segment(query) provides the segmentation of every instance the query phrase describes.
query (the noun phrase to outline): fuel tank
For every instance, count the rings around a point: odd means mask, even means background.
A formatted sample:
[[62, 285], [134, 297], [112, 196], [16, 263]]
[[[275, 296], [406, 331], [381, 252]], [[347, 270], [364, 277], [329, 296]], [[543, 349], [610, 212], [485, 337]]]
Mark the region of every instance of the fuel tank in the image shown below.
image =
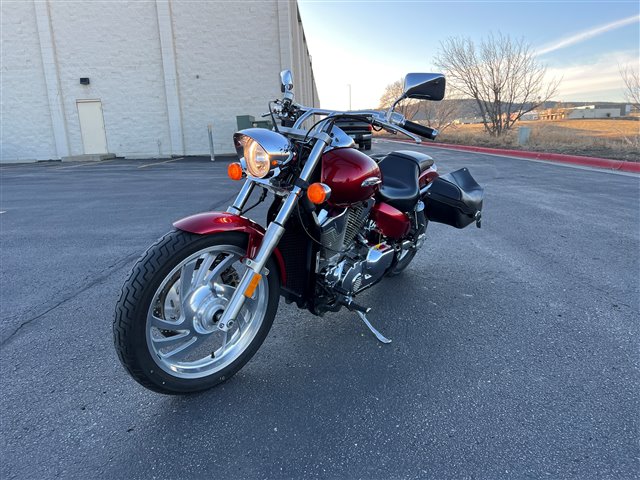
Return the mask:
[[365, 200], [375, 195], [379, 188], [382, 177], [380, 170], [376, 162], [365, 154], [353, 148], [338, 148], [326, 152], [322, 158], [321, 182], [331, 187], [331, 194], [328, 203], [338, 206], [344, 206]]

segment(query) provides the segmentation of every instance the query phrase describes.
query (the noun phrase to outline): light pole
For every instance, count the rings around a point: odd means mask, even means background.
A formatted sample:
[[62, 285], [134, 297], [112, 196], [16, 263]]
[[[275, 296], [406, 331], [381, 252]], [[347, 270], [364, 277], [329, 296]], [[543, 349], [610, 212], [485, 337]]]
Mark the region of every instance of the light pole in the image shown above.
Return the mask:
[[349, 100], [349, 110], [352, 110], [352, 103], [351, 88], [351, 84], [348, 84]]

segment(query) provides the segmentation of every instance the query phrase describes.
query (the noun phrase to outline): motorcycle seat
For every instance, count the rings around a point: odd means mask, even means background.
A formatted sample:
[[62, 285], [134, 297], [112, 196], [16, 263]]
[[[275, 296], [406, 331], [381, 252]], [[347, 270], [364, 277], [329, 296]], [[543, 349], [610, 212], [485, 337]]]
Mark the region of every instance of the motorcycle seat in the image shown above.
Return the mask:
[[417, 162], [419, 166], [420, 173], [422, 173], [428, 169], [433, 166], [434, 162], [433, 158], [428, 155], [419, 152], [403, 150], [401, 151], [395, 151], [388, 154], [375, 154], [371, 156], [375, 161], [379, 163], [383, 160], [388, 156], [393, 155], [397, 157], [400, 156], [410, 158]]
[[392, 152], [385, 156], [378, 164], [382, 175], [382, 183], [379, 193], [382, 200], [394, 207], [403, 212], [408, 212], [414, 208], [419, 198], [419, 182], [418, 178], [421, 171], [421, 159], [426, 166], [430, 162], [429, 166], [433, 164], [433, 160], [429, 158], [424, 160], [419, 157], [424, 155], [417, 152], [400, 151], [398, 152]]

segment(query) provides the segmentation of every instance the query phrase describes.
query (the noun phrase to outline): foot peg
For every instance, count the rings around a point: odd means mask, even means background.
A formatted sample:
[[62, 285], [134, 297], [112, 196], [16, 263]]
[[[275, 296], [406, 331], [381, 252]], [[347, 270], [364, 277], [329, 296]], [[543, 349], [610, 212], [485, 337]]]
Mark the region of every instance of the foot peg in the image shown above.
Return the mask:
[[379, 332], [369, 321], [366, 316], [362, 311], [356, 310], [356, 312], [361, 319], [380, 342], [387, 344], [391, 343], [391, 339], [389, 339]]

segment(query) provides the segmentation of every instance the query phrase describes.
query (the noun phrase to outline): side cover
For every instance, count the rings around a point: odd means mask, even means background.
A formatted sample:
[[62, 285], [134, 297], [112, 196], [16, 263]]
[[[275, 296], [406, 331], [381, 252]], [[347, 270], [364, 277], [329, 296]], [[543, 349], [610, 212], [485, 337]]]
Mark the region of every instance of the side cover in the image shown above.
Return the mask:
[[[225, 212], [204, 212], [187, 217], [177, 221], [173, 225], [178, 229], [192, 233], [202, 235], [207, 235], [224, 232], [235, 231], [246, 233], [248, 236], [247, 257], [253, 258], [257, 252], [265, 233], [265, 229], [260, 225], [245, 217]], [[286, 285], [286, 271], [284, 261], [280, 251], [277, 247], [273, 253], [279, 268], [280, 277], [282, 285]]]
[[439, 176], [431, 182], [422, 198], [425, 204], [425, 212], [428, 219], [433, 222], [442, 223], [462, 229], [474, 221], [479, 227], [484, 193], [483, 188], [476, 182], [467, 169], [463, 168], [445, 175]]

